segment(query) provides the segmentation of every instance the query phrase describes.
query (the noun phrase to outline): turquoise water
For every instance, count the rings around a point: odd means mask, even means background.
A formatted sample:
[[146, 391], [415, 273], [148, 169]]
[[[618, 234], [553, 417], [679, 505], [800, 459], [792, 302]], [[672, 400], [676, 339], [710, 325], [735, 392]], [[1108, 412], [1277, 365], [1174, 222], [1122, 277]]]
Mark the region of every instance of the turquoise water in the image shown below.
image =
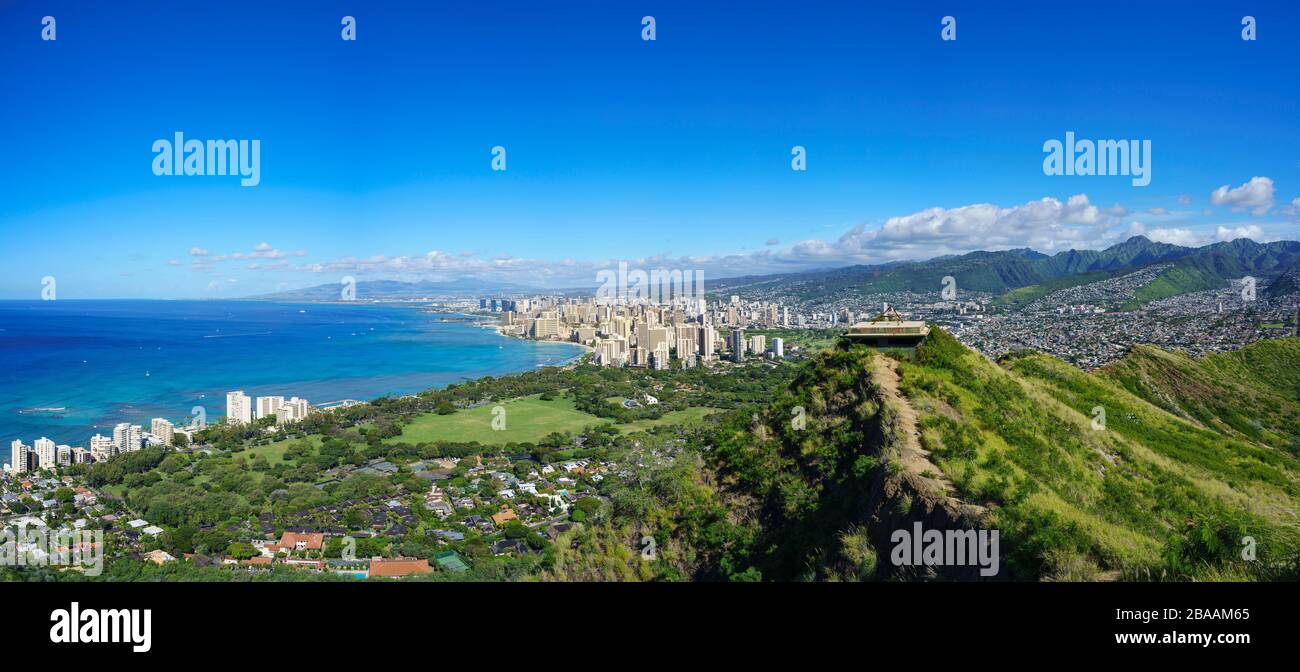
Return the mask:
[[300, 396], [314, 404], [350, 398], [362, 400], [410, 393], [488, 375], [501, 375], [566, 362], [582, 353], [577, 345], [504, 338], [474, 322], [452, 321], [456, 316], [425, 314], [415, 305], [322, 304], [222, 301], [58, 301], [0, 301], [0, 448], [19, 437], [28, 443], [42, 435], [70, 445], [86, 445], [94, 431], [109, 432], [115, 423], [127, 421], [147, 426], [152, 417], [165, 417], [180, 425], [188, 424], [192, 407], [203, 406], [210, 423], [224, 416], [226, 391], [241, 389], [250, 395]]

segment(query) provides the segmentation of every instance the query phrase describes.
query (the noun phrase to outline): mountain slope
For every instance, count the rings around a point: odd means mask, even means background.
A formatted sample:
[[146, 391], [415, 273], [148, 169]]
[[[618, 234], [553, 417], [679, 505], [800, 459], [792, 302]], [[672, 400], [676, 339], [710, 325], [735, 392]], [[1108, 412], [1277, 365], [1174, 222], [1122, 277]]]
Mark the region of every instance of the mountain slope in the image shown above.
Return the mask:
[[1295, 363], [1300, 362], [1300, 340], [1291, 338], [1261, 341], [1240, 351], [1213, 354], [1198, 360], [1181, 353], [1164, 351], [1150, 346], [1136, 346], [1121, 359], [1106, 367], [1104, 375], [1131, 392], [1174, 414], [1210, 428], [1222, 434], [1280, 448], [1300, 456], [1300, 374]]
[[1156, 264], [1169, 265], [1152, 283], [1138, 289], [1137, 295], [1126, 307], [1131, 310], [1151, 301], [1189, 292], [1224, 287], [1229, 281], [1249, 275], [1270, 280], [1300, 267], [1300, 242], [1284, 241], [1260, 244], [1246, 238], [1194, 248], [1155, 242], [1142, 236], [1135, 236], [1103, 250], [1068, 250], [1049, 256], [1025, 248], [993, 252], [983, 251], [916, 262], [901, 262], [781, 275], [723, 279], [710, 283], [710, 291], [718, 294], [747, 290], [775, 291], [813, 302], [838, 299], [849, 293], [917, 292], [938, 294], [945, 276], [954, 277], [960, 290], [996, 293], [1002, 305], [1020, 306], [1056, 290], [1116, 277]]
[[[535, 293], [543, 290], [519, 285], [466, 278], [453, 282], [376, 280], [358, 281], [355, 287], [355, 299], [360, 301], [427, 298], [434, 297], [468, 297], [493, 294]], [[342, 286], [339, 282], [257, 296], [248, 298], [259, 300], [296, 301], [341, 301]]]
[[[656, 486], [661, 504], [652, 516], [678, 564], [666, 576], [740, 580], [978, 579], [974, 567], [893, 565], [893, 533], [919, 523], [931, 530], [997, 529], [1002, 537], [999, 578], [1091, 580], [1294, 579], [1300, 550], [1300, 465], [1286, 441], [1294, 436], [1296, 387], [1300, 382], [1300, 340], [1272, 341], [1193, 363], [1154, 349], [1141, 349], [1112, 371], [1091, 375], [1044, 354], [1019, 355], [994, 364], [937, 328], [912, 358], [894, 359], [861, 346], [841, 344], [809, 361], [786, 392], [766, 406], [741, 409], [723, 416], [684, 486]], [[1255, 560], [1241, 558], [1244, 538], [1255, 543]], [[1259, 404], [1284, 403], [1280, 410], [1260, 415]], [[1222, 398], [1208, 404], [1205, 394], [1217, 388]], [[1240, 420], [1261, 417], [1257, 431]], [[687, 501], [669, 501], [691, 492]]]
[[1133, 301], [1126, 307], [1133, 308], [1148, 302], [1191, 292], [1226, 287], [1230, 281], [1247, 276], [1274, 279], [1300, 264], [1300, 243], [1292, 241], [1279, 241], [1261, 244], [1245, 238], [1202, 247], [1177, 261], [1174, 266], [1161, 273], [1154, 281], [1138, 289]]

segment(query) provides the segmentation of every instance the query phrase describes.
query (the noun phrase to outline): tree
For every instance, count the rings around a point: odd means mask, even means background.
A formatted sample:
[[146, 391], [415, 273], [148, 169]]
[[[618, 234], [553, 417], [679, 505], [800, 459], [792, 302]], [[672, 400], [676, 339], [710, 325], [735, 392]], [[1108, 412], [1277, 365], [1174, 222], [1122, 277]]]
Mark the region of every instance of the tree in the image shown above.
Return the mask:
[[240, 542], [236, 542], [229, 545], [226, 550], [226, 555], [241, 560], [249, 559], [259, 554], [256, 548], [248, 544]]

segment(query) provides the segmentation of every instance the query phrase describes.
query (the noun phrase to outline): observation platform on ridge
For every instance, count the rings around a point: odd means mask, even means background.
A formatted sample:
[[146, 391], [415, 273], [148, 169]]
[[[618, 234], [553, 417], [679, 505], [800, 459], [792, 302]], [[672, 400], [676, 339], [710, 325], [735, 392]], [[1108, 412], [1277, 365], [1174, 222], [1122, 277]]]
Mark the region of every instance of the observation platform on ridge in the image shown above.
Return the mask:
[[868, 320], [852, 325], [843, 336], [851, 342], [878, 348], [914, 348], [929, 335], [930, 329], [924, 321], [914, 321], [906, 320], [891, 307], [887, 307], [884, 312]]

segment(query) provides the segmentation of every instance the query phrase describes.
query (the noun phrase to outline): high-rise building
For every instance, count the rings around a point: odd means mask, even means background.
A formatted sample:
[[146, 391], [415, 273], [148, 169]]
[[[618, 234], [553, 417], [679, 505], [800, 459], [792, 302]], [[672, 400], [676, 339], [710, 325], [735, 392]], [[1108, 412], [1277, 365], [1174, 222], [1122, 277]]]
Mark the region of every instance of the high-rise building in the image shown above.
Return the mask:
[[761, 334], [753, 336], [749, 339], [750, 343], [749, 347], [749, 351], [760, 356], [766, 351], [766, 336]]
[[254, 417], [260, 419], [270, 416], [272, 417], [276, 416], [277, 412], [284, 403], [284, 396], [262, 396], [256, 398], [256, 405]]
[[783, 344], [784, 345], [783, 339], [779, 337], [774, 337], [772, 344], [772, 350], [775, 358], [780, 359], [784, 358]]
[[293, 397], [282, 404], [275, 414], [277, 424], [282, 424], [301, 421], [307, 417], [310, 407], [307, 400]]
[[161, 440], [164, 446], [172, 447], [174, 436], [174, 424], [164, 418], [154, 418], [151, 423], [151, 434]]
[[532, 321], [531, 329], [531, 337], [541, 339], [561, 335], [560, 328], [560, 321], [558, 317], [550, 316], [544, 316]]
[[730, 334], [730, 342], [729, 344], [733, 361], [738, 362], [743, 362], [746, 345], [743, 329], [738, 328], [732, 330]]
[[705, 323], [699, 331], [699, 353], [701, 358], [706, 362], [714, 359], [716, 348], [716, 333], [714, 328], [711, 324]]
[[662, 347], [666, 349], [669, 345], [671, 341], [672, 329], [664, 327], [649, 327], [645, 329], [645, 342], [638, 341], [638, 346], [644, 347], [652, 351], [660, 349]]
[[25, 473], [28, 469], [28, 456], [29, 448], [19, 440], [15, 440], [11, 442], [10, 470], [12, 474], [20, 474]]
[[650, 358], [651, 368], [658, 370], [665, 370], [670, 368], [670, 354], [667, 343], [665, 342], [657, 348], [651, 351]]
[[91, 455], [95, 461], [105, 461], [112, 457], [116, 452], [116, 447], [112, 438], [97, 433], [90, 439], [90, 451]]
[[72, 448], [68, 445], [61, 444], [56, 447], [56, 463], [61, 466], [67, 466], [72, 464]]
[[236, 424], [246, 424], [252, 422], [252, 408], [251, 399], [242, 391], [235, 391], [227, 393], [227, 401], [226, 416], [229, 423]]
[[42, 437], [34, 442], [33, 448], [36, 454], [39, 469], [49, 469], [55, 467], [57, 456], [55, 443], [46, 437]]
[[694, 357], [696, 350], [696, 346], [697, 340], [693, 337], [679, 337], [676, 342], [676, 350], [678, 358], [683, 360], [689, 357]]
[[142, 427], [139, 425], [133, 425], [129, 423], [118, 423], [114, 429], [114, 445], [118, 454], [137, 451], [141, 449], [143, 436]]

